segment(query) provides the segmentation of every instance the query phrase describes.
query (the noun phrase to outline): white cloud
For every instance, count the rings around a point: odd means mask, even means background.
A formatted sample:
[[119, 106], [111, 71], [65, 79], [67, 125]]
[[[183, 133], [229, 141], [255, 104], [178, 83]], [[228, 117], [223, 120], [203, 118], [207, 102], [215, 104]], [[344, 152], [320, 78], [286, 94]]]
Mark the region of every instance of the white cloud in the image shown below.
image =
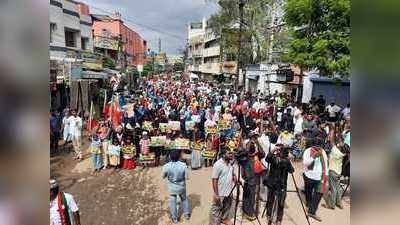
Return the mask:
[[[170, 54], [177, 54], [185, 46], [186, 40], [187, 24], [196, 21], [200, 21], [203, 17], [207, 17], [217, 10], [218, 7], [212, 3], [205, 3], [205, 0], [81, 0], [90, 6], [92, 6], [111, 12], [117, 11], [121, 12], [122, 16], [134, 22], [124, 21], [127, 25], [140, 34], [143, 38], [147, 40], [150, 48], [156, 50], [158, 49], [158, 38], [161, 38], [162, 42], [162, 50]], [[152, 28], [170, 33], [180, 37], [180, 39], [170, 36], [170, 35], [150, 30], [147, 26]], [[104, 13], [98, 10], [91, 8], [91, 13]], [[146, 27], [140, 25], [146, 25]]]

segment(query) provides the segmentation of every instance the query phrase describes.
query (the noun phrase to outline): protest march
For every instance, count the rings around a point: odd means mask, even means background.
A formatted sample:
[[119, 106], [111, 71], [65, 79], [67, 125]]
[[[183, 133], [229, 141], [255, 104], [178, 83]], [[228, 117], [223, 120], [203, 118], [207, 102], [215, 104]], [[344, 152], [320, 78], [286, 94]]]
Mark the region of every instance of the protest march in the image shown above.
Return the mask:
[[[75, 159], [79, 161], [85, 155], [92, 160], [92, 175], [97, 176], [105, 171], [138, 170], [142, 171], [157, 167], [162, 167], [162, 176], [167, 182], [170, 195], [169, 204], [170, 218], [173, 223], [178, 223], [177, 208], [177, 200], [181, 200], [185, 218], [189, 221], [191, 216], [190, 203], [186, 196], [186, 177], [190, 171], [200, 170], [212, 166], [211, 184], [203, 184], [214, 191], [209, 217], [209, 224], [232, 224], [238, 210], [234, 189], [242, 188], [240, 210], [244, 218], [250, 221], [257, 221], [266, 214], [268, 224], [281, 223], [283, 215], [287, 188], [287, 181], [295, 171], [295, 164], [302, 164], [303, 170], [295, 173], [302, 173], [303, 185], [297, 191], [302, 200], [307, 220], [324, 221], [317, 213], [320, 205], [328, 209], [343, 208], [342, 199], [344, 192], [349, 191], [350, 163], [350, 104], [343, 108], [336, 105], [334, 101], [327, 102], [322, 94], [318, 99], [314, 98], [308, 103], [299, 103], [285, 93], [275, 93], [269, 96], [262, 96], [249, 93], [238, 93], [212, 83], [204, 82], [191, 82], [184, 79], [177, 81], [172, 79], [165, 73], [142, 81], [139, 89], [133, 92], [121, 92], [115, 91], [105, 98], [101, 117], [95, 118], [91, 116], [86, 120], [81, 119], [74, 109], [66, 110], [63, 121], [62, 139], [67, 143], [72, 142]], [[265, 202], [265, 213], [262, 207], [259, 202]]]

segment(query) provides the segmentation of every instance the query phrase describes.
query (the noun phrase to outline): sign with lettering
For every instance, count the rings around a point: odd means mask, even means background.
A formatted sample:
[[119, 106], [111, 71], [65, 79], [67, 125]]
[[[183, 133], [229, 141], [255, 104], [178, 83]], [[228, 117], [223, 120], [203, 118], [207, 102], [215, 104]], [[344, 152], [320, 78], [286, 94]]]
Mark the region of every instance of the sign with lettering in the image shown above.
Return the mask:
[[206, 135], [207, 134], [217, 134], [218, 132], [218, 130], [216, 126], [209, 126], [205, 128]]
[[150, 146], [157, 147], [165, 146], [167, 141], [167, 140], [166, 136], [152, 136], [154, 137], [150, 137]]
[[218, 126], [219, 130], [223, 130], [230, 129], [230, 126], [229, 121], [225, 120], [219, 120], [218, 122]]
[[176, 131], [180, 131], [180, 122], [178, 121], [169, 121], [168, 125], [170, 126], [171, 130]]
[[171, 132], [171, 128], [168, 123], [159, 123], [159, 127], [161, 132], [166, 133], [167, 133]]

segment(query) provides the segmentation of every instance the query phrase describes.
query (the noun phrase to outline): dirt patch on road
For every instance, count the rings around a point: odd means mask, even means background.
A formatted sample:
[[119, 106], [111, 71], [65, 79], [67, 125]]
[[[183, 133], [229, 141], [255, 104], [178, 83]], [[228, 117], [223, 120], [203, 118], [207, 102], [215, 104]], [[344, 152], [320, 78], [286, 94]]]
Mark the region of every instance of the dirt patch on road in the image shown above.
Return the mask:
[[156, 184], [152, 179], [148, 171], [139, 169], [115, 171], [107, 170], [95, 175], [91, 175], [91, 168], [90, 157], [80, 162], [74, 161], [71, 154], [66, 153], [51, 157], [51, 176], [56, 177], [60, 184], [62, 190], [73, 195], [79, 206], [81, 215], [81, 220], [82, 224], [91, 225], [97, 225], [101, 224], [108, 225], [114, 224], [123, 225], [155, 225], [159, 224], [159, 219], [167, 213], [165, 207], [165, 201], [158, 197]]

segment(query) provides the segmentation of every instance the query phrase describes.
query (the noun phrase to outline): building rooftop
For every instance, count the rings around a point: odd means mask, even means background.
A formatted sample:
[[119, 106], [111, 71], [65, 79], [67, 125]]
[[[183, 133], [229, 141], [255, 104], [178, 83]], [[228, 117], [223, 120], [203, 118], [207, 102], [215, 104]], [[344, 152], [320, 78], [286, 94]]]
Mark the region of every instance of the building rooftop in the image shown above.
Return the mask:
[[91, 15], [94, 20], [103, 21], [112, 21], [117, 19], [111, 17], [107, 15], [97, 14], [91, 14]]

